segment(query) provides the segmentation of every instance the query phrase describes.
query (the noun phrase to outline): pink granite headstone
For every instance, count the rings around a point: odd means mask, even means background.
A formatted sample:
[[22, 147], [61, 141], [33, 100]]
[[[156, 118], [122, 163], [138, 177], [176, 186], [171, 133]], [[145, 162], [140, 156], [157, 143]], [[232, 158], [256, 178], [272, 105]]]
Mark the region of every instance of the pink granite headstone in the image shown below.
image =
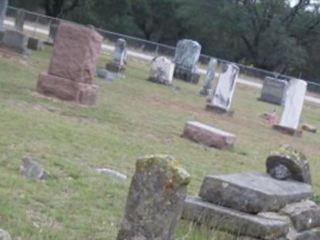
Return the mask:
[[55, 39], [53, 55], [50, 64], [48, 72], [40, 75], [38, 86], [38, 91], [43, 94], [53, 96], [63, 100], [72, 101], [82, 104], [90, 105], [95, 103], [98, 95], [98, 86], [93, 83], [97, 60], [100, 52], [103, 37], [91, 28], [65, 23], [61, 23], [59, 26], [57, 35]]

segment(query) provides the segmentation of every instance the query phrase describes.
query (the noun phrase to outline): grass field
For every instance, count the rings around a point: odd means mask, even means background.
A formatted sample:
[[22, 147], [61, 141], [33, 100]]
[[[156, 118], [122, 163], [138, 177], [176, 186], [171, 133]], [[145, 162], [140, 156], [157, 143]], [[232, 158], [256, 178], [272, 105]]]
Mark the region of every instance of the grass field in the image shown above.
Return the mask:
[[[115, 239], [122, 216], [128, 189], [137, 157], [148, 154], [163, 153], [174, 155], [192, 176], [192, 181], [189, 187], [189, 195], [196, 195], [203, 177], [208, 174], [221, 174], [251, 171], [265, 171], [265, 160], [268, 154], [282, 144], [289, 143], [301, 150], [307, 155], [311, 165], [315, 192], [320, 195], [320, 139], [318, 135], [306, 133], [300, 138], [286, 136], [271, 129], [259, 115], [276, 109], [280, 115], [281, 109], [272, 105], [257, 101], [260, 91], [241, 85], [237, 86], [232, 108], [235, 112], [233, 117], [222, 116], [204, 111], [205, 99], [199, 96], [200, 85], [196, 86], [179, 81], [175, 81], [175, 88], [163, 86], [147, 81], [149, 68], [147, 64], [130, 59], [125, 76], [113, 82], [97, 81], [100, 87], [100, 96], [98, 104], [93, 107], [85, 107], [42, 97], [35, 92], [38, 74], [47, 69], [52, 50], [48, 48], [43, 52], [33, 53], [31, 58], [25, 60], [3, 54], [0, 59], [0, 177], [0, 227], [8, 231], [16, 240], [77, 239]], [[196, 120], [213, 125], [236, 134], [238, 139], [235, 148], [229, 151], [222, 151], [205, 147], [181, 138], [184, 123], [189, 120]], [[45, 182], [37, 182], [24, 179], [19, 175], [19, 167], [23, 156], [33, 156], [49, 173], [50, 177]], [[219, 239], [216, 234], [205, 230], [196, 230], [183, 222], [178, 231], [177, 239]], [[303, 120], [320, 128], [320, 108], [306, 103], [303, 114]], [[99, 175], [93, 170], [98, 167], [109, 167], [130, 176], [127, 182], [118, 182], [104, 175]], [[107, 56], [100, 59], [99, 65], [103, 66], [107, 60]]]

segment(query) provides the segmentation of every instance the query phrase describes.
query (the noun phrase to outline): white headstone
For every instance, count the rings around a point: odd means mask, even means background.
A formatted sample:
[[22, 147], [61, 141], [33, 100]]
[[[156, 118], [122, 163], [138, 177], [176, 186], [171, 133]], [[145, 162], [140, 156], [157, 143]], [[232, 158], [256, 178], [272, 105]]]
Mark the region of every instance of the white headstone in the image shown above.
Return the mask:
[[150, 78], [151, 80], [162, 84], [171, 85], [173, 80], [174, 70], [175, 64], [171, 61], [165, 57], [156, 57], [152, 62], [152, 64], [150, 74]]
[[240, 71], [239, 67], [234, 64], [224, 64], [222, 69], [222, 73], [220, 74], [219, 81], [216, 88], [215, 93], [212, 100], [210, 106], [215, 107], [225, 111], [229, 111], [231, 104], [238, 76]]
[[307, 88], [307, 84], [305, 81], [297, 79], [292, 79], [289, 83], [284, 109], [281, 120], [279, 125], [286, 128], [293, 129], [298, 129], [300, 121], [300, 117], [303, 109], [304, 101]]

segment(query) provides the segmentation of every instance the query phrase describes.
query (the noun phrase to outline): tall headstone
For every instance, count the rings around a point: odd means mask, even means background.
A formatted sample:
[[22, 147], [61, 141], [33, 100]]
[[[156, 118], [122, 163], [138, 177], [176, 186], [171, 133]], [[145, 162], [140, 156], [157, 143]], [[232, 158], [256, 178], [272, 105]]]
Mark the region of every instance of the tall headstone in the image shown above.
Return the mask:
[[287, 87], [288, 83], [287, 81], [274, 78], [270, 77], [266, 77], [263, 83], [263, 86], [261, 94], [260, 100], [263, 101], [279, 105], [283, 104], [285, 100]]
[[290, 80], [286, 96], [285, 104], [284, 109], [281, 120], [279, 125], [275, 125], [274, 127], [279, 130], [290, 134], [296, 134], [299, 126], [301, 114], [303, 109], [304, 101], [307, 88], [307, 84], [305, 81], [298, 79], [294, 79]]
[[220, 75], [220, 77], [216, 88], [215, 93], [211, 101], [207, 104], [207, 108], [216, 110], [220, 112], [227, 112], [229, 111], [231, 106], [232, 100], [236, 85], [240, 69], [239, 68], [239, 67], [234, 64], [224, 64], [222, 68], [222, 72]]
[[171, 85], [173, 80], [174, 68], [175, 66], [173, 62], [165, 57], [156, 57], [152, 62], [149, 80], [162, 84], [169, 85]]
[[201, 45], [197, 42], [192, 40], [186, 39], [182, 40], [180, 40], [177, 45], [174, 60], [175, 65], [176, 65], [174, 74], [175, 78], [184, 80], [185, 81], [197, 84], [199, 82], [200, 76], [198, 68], [198, 62], [200, 57], [201, 51]]
[[19, 31], [23, 32], [24, 25], [26, 14], [26, 12], [24, 10], [20, 9], [18, 9], [16, 13], [15, 24], [15, 29]]
[[187, 193], [187, 186], [190, 180], [190, 176], [184, 169], [180, 167], [176, 160], [169, 156], [156, 155], [154, 156], [149, 156], [139, 159], [136, 164], [136, 170], [131, 183], [124, 216], [118, 236], [116, 240], [173, 240], [176, 228], [182, 213], [184, 201]]
[[206, 76], [203, 87], [200, 92], [201, 95], [208, 96], [209, 94], [209, 90], [212, 89], [212, 82], [214, 81], [215, 77], [216, 70], [218, 62], [216, 59], [212, 58], [213, 59], [210, 59], [209, 65], [207, 71]]
[[103, 38], [94, 29], [66, 23], [60, 23], [54, 45], [54, 49], [48, 72], [41, 74], [38, 83], [38, 91], [43, 94], [56, 97], [63, 100], [72, 101], [82, 104], [92, 105], [96, 102], [98, 91], [98, 86], [94, 84], [94, 79], [97, 59], [100, 51]]
[[120, 38], [120, 39], [117, 40], [114, 52], [113, 53], [111, 62], [108, 63], [106, 67], [107, 69], [108, 70], [114, 72], [119, 72], [124, 70], [127, 59], [127, 44], [125, 40]]
[[7, 8], [8, 4], [8, 0], [0, 0], [0, 41], [2, 41], [4, 34], [5, 29], [4, 26], [4, 22], [6, 15]]

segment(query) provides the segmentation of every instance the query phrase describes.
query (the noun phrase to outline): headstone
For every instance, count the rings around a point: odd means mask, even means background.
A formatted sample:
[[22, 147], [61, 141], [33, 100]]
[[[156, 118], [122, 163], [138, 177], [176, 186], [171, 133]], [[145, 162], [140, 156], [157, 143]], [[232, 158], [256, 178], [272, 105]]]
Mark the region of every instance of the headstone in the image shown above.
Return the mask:
[[198, 122], [190, 121], [186, 123], [183, 134], [181, 135], [184, 137], [205, 145], [211, 147], [215, 147], [221, 149], [227, 149], [233, 147], [234, 144], [236, 140], [236, 136], [233, 134], [224, 131], [205, 124]]
[[46, 174], [42, 167], [36, 162], [30, 158], [29, 157], [25, 157], [22, 159], [22, 163], [20, 167], [20, 173], [25, 177], [29, 179], [42, 180], [46, 177]]
[[101, 47], [103, 38], [94, 29], [66, 23], [61, 23], [55, 40], [54, 49], [48, 72], [41, 74], [38, 83], [38, 91], [43, 94], [56, 97], [63, 100], [76, 102], [82, 104], [91, 105], [96, 102], [98, 91], [98, 86], [93, 83], [96, 70], [96, 64]]
[[206, 76], [203, 87], [200, 92], [201, 95], [208, 96], [209, 94], [209, 92], [212, 88], [212, 82], [214, 81], [215, 77], [216, 70], [218, 62], [216, 59], [212, 58], [213, 59], [210, 59], [209, 65], [207, 71]]
[[261, 94], [260, 100], [271, 103], [279, 105], [283, 104], [285, 100], [288, 83], [287, 81], [274, 78], [270, 77], [266, 77], [263, 83], [263, 86]]
[[6, 30], [4, 36], [3, 40], [3, 44], [7, 47], [21, 54], [27, 55], [31, 52], [28, 49], [28, 37], [22, 32], [15, 30]]
[[0, 230], [0, 240], [11, 240], [11, 237], [9, 233], [1, 229]]
[[285, 102], [284, 109], [281, 120], [279, 125], [275, 125], [274, 127], [279, 130], [290, 134], [296, 134], [299, 126], [300, 121], [300, 117], [303, 109], [304, 101], [305, 96], [307, 88], [307, 84], [305, 81], [297, 79], [292, 79], [289, 83]]
[[198, 62], [200, 57], [201, 51], [201, 45], [197, 42], [192, 40], [184, 39], [185, 40], [180, 40], [177, 45], [174, 60], [175, 66], [175, 70], [174, 74], [175, 78], [184, 80], [185, 81], [197, 84], [199, 82], [200, 76], [198, 69]]
[[207, 104], [207, 108], [217, 110], [223, 112], [229, 112], [231, 106], [232, 100], [236, 85], [238, 76], [240, 71], [239, 67], [234, 64], [224, 64], [222, 68], [222, 72], [220, 75], [218, 83], [213, 97], [211, 103]]
[[155, 57], [157, 58], [153, 59], [149, 78], [150, 80], [158, 83], [167, 85], [171, 85], [173, 80], [174, 70], [175, 65], [168, 59], [164, 57]]
[[310, 124], [305, 123], [305, 124], [302, 125], [302, 130], [313, 133], [317, 133], [317, 128], [314, 126]]
[[309, 164], [304, 154], [294, 149], [288, 145], [283, 145], [279, 150], [274, 152], [268, 157], [266, 163], [268, 175], [269, 173], [273, 178], [281, 180], [287, 180], [291, 179], [305, 183], [310, 184], [312, 183], [310, 169]]
[[111, 62], [107, 64], [106, 69], [113, 72], [119, 72], [124, 71], [126, 62], [127, 60], [127, 50], [126, 46], [127, 44], [125, 40], [123, 39], [118, 39], [116, 43], [114, 52], [113, 53]]
[[54, 43], [56, 37], [57, 31], [58, 33], [58, 28], [60, 24], [60, 20], [58, 19], [51, 19], [51, 22], [49, 28], [49, 41], [50, 43]]
[[24, 10], [20, 9], [18, 9], [16, 13], [15, 24], [15, 28], [18, 32], [19, 31], [23, 32], [24, 25], [26, 14], [26, 12]]
[[136, 170], [132, 180], [127, 201], [124, 218], [118, 235], [117, 240], [164, 240], [174, 240], [174, 233], [182, 213], [184, 201], [186, 197], [187, 189], [190, 179], [189, 174], [183, 169], [179, 165], [176, 160], [169, 156], [155, 155], [157, 156], [149, 156], [138, 159], [136, 166]]
[[0, 0], [0, 32], [4, 33], [5, 29], [4, 27], [4, 23], [6, 15], [6, 13], [8, 5], [8, 0]]
[[29, 37], [28, 42], [28, 49], [30, 49], [36, 51], [40, 51], [44, 49], [44, 44], [42, 40], [32, 37]]
[[274, 211], [278, 211], [287, 204], [293, 203], [312, 198], [313, 197], [313, 193], [311, 185], [299, 182], [291, 181], [281, 181], [273, 178], [266, 174], [254, 173], [245, 173], [241, 174], [235, 174], [220, 176], [208, 176], [204, 179], [199, 196], [206, 201], [244, 212], [255, 214], [259, 212]]

